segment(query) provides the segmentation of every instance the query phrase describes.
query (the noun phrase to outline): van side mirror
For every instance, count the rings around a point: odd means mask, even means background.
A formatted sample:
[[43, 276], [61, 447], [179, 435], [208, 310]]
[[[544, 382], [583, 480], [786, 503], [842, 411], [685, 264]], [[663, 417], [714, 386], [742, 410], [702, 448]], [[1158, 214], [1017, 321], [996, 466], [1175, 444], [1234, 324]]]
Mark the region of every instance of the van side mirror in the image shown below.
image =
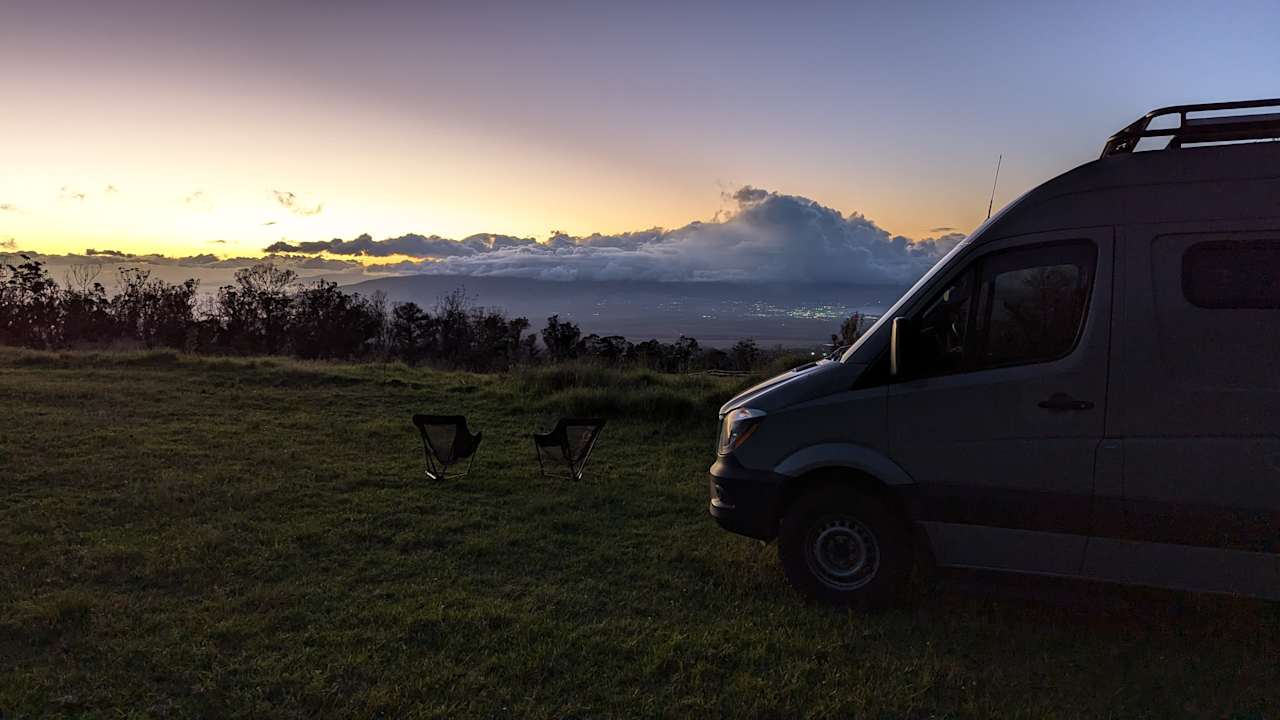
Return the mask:
[[916, 325], [907, 317], [895, 317], [892, 322], [890, 346], [890, 374], [894, 377], [902, 377], [908, 375], [910, 364], [915, 358], [915, 351]]

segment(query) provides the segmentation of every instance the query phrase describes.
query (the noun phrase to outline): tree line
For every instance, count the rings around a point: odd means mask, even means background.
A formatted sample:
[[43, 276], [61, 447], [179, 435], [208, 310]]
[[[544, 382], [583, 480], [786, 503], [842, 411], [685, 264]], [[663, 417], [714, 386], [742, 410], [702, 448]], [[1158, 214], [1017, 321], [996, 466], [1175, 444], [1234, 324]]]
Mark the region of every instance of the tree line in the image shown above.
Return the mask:
[[[682, 336], [671, 344], [652, 340], [635, 343], [616, 335], [583, 334], [577, 324], [552, 315], [538, 333], [526, 317], [508, 318], [501, 310], [479, 307], [459, 288], [428, 309], [411, 302], [389, 304], [381, 293], [370, 296], [347, 292], [325, 279], [302, 283], [293, 271], [267, 262], [236, 271], [233, 282], [211, 295], [199, 294], [197, 280], [170, 284], [139, 268], [120, 268], [113, 294], [97, 279], [97, 266], [73, 266], [62, 285], [54, 280], [43, 263], [24, 255], [18, 264], [0, 264], [0, 344], [49, 349], [116, 346], [178, 349], [186, 352], [247, 355], [290, 355], [306, 359], [390, 359], [484, 372], [501, 371], [528, 364], [585, 360], [611, 365], [642, 366], [666, 372], [705, 370], [752, 370], [779, 352], [762, 350], [752, 339], [741, 340], [730, 349], [702, 348], [696, 339]], [[832, 346], [851, 343], [862, 329], [863, 317], [857, 314], [843, 322], [839, 336], [832, 334]]]

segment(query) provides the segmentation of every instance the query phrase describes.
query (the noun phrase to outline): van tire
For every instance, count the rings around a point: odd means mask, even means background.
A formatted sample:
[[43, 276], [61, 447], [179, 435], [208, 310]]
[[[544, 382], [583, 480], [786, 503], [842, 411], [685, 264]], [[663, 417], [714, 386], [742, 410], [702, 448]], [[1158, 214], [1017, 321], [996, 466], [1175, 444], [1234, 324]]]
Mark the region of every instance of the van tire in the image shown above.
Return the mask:
[[779, 558], [789, 582], [809, 602], [875, 611], [890, 607], [898, 601], [911, 574], [914, 558], [909, 531], [903, 519], [876, 496], [844, 486], [829, 484], [814, 489], [795, 501], [781, 520], [778, 541]]

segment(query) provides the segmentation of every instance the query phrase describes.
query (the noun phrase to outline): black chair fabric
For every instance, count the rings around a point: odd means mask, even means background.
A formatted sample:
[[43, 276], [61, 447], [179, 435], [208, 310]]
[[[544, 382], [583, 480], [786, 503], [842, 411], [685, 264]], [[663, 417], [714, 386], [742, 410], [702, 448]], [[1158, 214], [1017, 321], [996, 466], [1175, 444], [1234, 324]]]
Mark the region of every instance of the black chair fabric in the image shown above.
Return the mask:
[[[605, 425], [605, 420], [597, 418], [560, 418], [552, 430], [546, 433], [536, 433], [532, 435], [539, 462], [541, 472], [544, 476], [580, 480], [590, 455]], [[566, 467], [567, 476], [548, 469], [548, 464], [562, 464]]]
[[[482, 432], [473, 434], [469, 431], [465, 416], [415, 414], [412, 419], [413, 423], [419, 430], [422, 437], [427, 467], [426, 474], [433, 479], [445, 479], [449, 477], [460, 477], [468, 474], [482, 438]], [[468, 461], [467, 469], [459, 473], [449, 474], [449, 467], [465, 460]]]

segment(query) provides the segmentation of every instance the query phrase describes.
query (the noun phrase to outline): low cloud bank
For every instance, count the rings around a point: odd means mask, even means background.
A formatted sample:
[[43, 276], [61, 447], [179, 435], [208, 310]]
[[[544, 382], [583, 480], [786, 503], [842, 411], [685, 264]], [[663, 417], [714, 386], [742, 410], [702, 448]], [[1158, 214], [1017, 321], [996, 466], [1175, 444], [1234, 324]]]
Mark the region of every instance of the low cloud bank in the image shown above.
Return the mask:
[[265, 257], [239, 257], [221, 258], [212, 254], [200, 254], [188, 256], [169, 256], [161, 254], [136, 254], [107, 249], [88, 248], [82, 253], [74, 253], [53, 255], [23, 250], [13, 238], [0, 238], [0, 250], [5, 250], [6, 256], [0, 260], [14, 262], [19, 254], [52, 266], [87, 265], [118, 265], [192, 268], [197, 269], [238, 269], [268, 262], [298, 270], [313, 270], [359, 272], [364, 267], [358, 261], [293, 255], [269, 255]]
[[354, 239], [311, 242], [276, 242], [265, 251], [303, 256], [408, 257], [413, 260], [376, 266], [378, 272], [533, 278], [552, 281], [597, 280], [776, 282], [828, 282], [858, 284], [906, 284], [918, 277], [964, 236], [957, 232], [916, 241], [892, 235], [858, 212], [846, 215], [808, 199], [746, 186], [729, 196], [737, 208], [722, 220], [692, 223], [673, 230], [658, 229], [607, 235], [572, 236], [556, 233], [545, 243], [503, 235], [474, 235], [461, 240], [412, 234], [378, 241], [365, 234]]
[[463, 257], [505, 248], [537, 246], [535, 239], [496, 235], [475, 235], [459, 240], [414, 234], [377, 241], [367, 234], [363, 234], [352, 240], [333, 239], [329, 241], [277, 242], [264, 249], [269, 253], [327, 254], [373, 258], [399, 256], [406, 256], [423, 259], [432, 258]]

